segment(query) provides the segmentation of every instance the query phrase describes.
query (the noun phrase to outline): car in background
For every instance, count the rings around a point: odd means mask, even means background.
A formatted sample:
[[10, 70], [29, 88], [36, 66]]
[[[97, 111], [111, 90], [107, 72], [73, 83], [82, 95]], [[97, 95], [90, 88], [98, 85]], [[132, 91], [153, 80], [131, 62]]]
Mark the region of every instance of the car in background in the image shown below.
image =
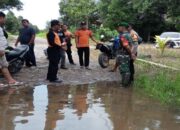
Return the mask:
[[[166, 46], [170, 48], [180, 48], [180, 33], [178, 32], [165, 32], [161, 34], [160, 37], [160, 38], [164, 40], [164, 39], [168, 39], [167, 43], [166, 41]], [[158, 48], [159, 47], [156, 43], [156, 48]]]

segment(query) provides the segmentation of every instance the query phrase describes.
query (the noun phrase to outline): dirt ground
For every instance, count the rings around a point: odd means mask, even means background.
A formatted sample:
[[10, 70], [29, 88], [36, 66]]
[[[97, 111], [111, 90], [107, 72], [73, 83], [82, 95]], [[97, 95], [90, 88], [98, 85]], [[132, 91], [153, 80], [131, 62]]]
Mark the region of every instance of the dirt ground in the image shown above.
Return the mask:
[[[70, 65], [67, 58], [66, 63], [68, 70], [64, 70], [60, 69], [58, 73], [58, 76], [63, 80], [63, 84], [73, 84], [71, 85], [82, 84], [93, 83], [99, 81], [118, 81], [120, 80], [120, 76], [118, 72], [118, 71], [115, 73], [109, 72], [112, 66], [106, 69], [103, 69], [99, 66], [98, 61], [98, 57], [99, 51], [97, 50], [95, 50], [95, 46], [91, 46], [90, 66], [90, 68], [93, 70], [80, 69], [79, 62], [76, 49], [77, 48], [73, 47], [73, 57], [75, 61], [76, 65], [77, 66]], [[47, 44], [46, 39], [38, 38], [36, 38], [35, 52], [37, 61], [37, 67], [35, 67], [29, 68], [25, 67], [18, 73], [13, 76], [16, 79], [25, 83], [25, 85], [32, 86], [34, 86], [42, 84], [50, 84], [48, 83], [50, 82], [46, 81], [46, 77], [48, 66], [48, 61], [44, 54], [43, 50], [47, 48]], [[3, 83], [4, 81], [4, 79], [0, 79]], [[11, 41], [12, 43], [14, 42], [12, 41]]]

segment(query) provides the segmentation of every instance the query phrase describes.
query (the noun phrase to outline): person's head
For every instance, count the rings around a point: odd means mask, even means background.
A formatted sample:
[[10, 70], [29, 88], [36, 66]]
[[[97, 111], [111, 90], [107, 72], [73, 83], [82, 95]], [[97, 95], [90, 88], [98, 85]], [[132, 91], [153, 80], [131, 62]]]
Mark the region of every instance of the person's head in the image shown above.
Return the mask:
[[0, 12], [0, 26], [4, 25], [5, 23], [5, 19], [6, 15], [2, 12]]
[[125, 22], [121, 22], [119, 25], [118, 23], [117, 30], [119, 33], [126, 31], [127, 31], [127, 30], [129, 26], [129, 24]]
[[26, 19], [24, 19], [20, 22], [22, 22], [22, 26], [24, 27], [28, 27], [29, 25], [29, 21]]
[[63, 26], [63, 30], [66, 31], [67, 31], [68, 27], [65, 23]]
[[54, 31], [59, 31], [59, 30], [61, 26], [60, 22], [57, 20], [52, 20], [51, 23], [51, 29]]
[[86, 22], [82, 21], [80, 24], [80, 28], [83, 29], [87, 29], [87, 25]]
[[129, 24], [128, 29], [129, 32], [133, 29], [131, 24]]

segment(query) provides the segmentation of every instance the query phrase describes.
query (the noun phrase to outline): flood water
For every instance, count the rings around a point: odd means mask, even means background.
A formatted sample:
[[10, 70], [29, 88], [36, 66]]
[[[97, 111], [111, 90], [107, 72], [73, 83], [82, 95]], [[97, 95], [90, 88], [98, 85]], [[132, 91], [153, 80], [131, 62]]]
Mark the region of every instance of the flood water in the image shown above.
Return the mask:
[[96, 84], [87, 85], [71, 86], [48, 86], [44, 85], [33, 88], [26, 88], [17, 90], [11, 89], [4, 93], [0, 93], [0, 130], [180, 130], [180, 109], [173, 109], [166, 107], [155, 101], [151, 99], [137, 94], [132, 88], [126, 89], [122, 88], [116, 83], [98, 83]]

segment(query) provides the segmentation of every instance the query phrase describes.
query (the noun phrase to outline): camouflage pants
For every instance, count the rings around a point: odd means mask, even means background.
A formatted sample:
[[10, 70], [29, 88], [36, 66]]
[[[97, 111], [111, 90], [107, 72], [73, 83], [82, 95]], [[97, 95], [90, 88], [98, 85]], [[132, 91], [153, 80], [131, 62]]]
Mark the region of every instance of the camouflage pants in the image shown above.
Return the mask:
[[122, 74], [126, 73], [130, 73], [130, 66], [129, 68], [130, 64], [130, 56], [128, 55], [117, 55], [116, 62], [119, 66], [120, 73]]

